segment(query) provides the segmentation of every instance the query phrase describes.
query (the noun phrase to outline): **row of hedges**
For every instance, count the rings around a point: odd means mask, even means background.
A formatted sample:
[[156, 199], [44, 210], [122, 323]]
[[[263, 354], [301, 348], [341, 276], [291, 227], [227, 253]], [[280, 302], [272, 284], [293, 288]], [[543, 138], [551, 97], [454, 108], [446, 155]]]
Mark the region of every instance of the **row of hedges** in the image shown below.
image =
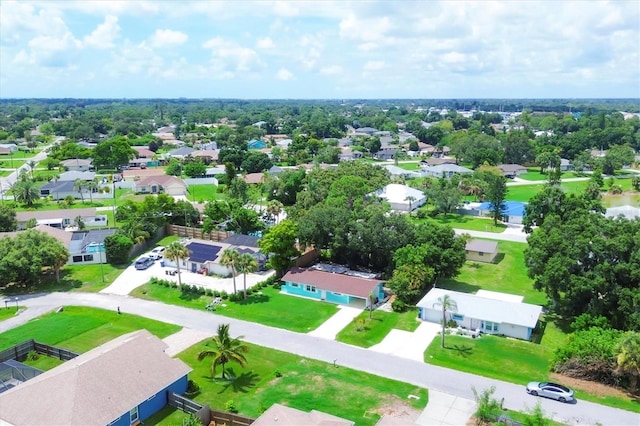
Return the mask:
[[[243, 299], [243, 293], [241, 288], [236, 294], [220, 291], [195, 285], [183, 284], [181, 288], [179, 288], [177, 283], [169, 280], [152, 277], [148, 284], [159, 285], [169, 288], [179, 289], [182, 293], [197, 294], [213, 297], [219, 297], [225, 300], [234, 301], [238, 301]], [[247, 289], [247, 295], [257, 292], [266, 287], [270, 286], [274, 286], [279, 282], [273, 275], [267, 279], [254, 285], [253, 287]]]

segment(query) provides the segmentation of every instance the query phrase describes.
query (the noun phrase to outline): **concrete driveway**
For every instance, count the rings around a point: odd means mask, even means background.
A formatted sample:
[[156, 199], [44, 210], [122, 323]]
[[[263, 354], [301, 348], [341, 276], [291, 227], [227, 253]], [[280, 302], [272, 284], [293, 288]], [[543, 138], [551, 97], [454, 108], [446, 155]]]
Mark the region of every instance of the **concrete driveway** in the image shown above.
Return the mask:
[[424, 353], [426, 349], [441, 329], [439, 324], [427, 322], [422, 322], [414, 332], [411, 332], [402, 330], [392, 329], [385, 337], [382, 342], [369, 348], [370, 350], [382, 353], [422, 362], [424, 361]]
[[474, 413], [477, 406], [475, 401], [457, 396], [429, 389], [429, 400], [427, 405], [423, 412], [416, 421], [416, 424], [427, 426], [457, 426], [467, 424], [470, 418]]
[[[153, 277], [178, 282], [178, 275], [167, 275], [166, 272], [175, 270], [175, 268], [163, 268], [159, 259], [152, 266], [145, 270], [136, 270], [133, 264], [124, 270], [120, 275], [111, 285], [100, 291], [100, 293], [123, 295], [127, 295], [136, 288], [146, 283]], [[233, 293], [233, 278], [220, 278], [212, 277], [181, 270], [181, 276], [183, 284], [195, 285], [213, 290], [224, 291], [228, 293]], [[275, 272], [269, 271], [263, 274], [247, 274], [247, 288], [250, 288], [256, 284], [265, 280]], [[236, 276], [236, 287], [238, 292], [242, 291], [244, 279], [242, 275]]]
[[339, 308], [338, 312], [331, 317], [316, 329], [308, 333], [309, 335], [327, 339], [334, 340], [340, 331], [353, 321], [353, 319], [361, 313], [362, 309], [346, 306], [339, 305], [338, 308]]

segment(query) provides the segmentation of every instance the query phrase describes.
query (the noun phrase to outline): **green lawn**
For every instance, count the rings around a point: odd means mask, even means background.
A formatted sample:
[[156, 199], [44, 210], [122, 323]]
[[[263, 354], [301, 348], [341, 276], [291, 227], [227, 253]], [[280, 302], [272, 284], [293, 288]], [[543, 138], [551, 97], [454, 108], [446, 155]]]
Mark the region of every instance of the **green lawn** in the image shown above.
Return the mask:
[[[549, 374], [555, 349], [565, 343], [562, 332], [557, 329], [553, 322], [546, 323], [542, 344], [495, 336], [485, 335], [478, 339], [459, 336], [447, 336], [445, 342], [445, 349], [441, 348], [441, 343], [439, 338], [434, 339], [425, 352], [424, 362], [444, 367], [523, 385], [532, 380], [541, 381], [550, 379]], [[576, 389], [576, 398], [603, 404], [636, 412], [640, 412], [640, 403], [629, 398], [608, 396], [604, 397], [597, 397]]]
[[[232, 370], [236, 378], [231, 382], [220, 380], [220, 368], [215, 379], [211, 378], [211, 358], [198, 362], [196, 353], [211, 347], [200, 342], [177, 356], [194, 369], [188, 376], [200, 386], [201, 392], [194, 399], [200, 403], [210, 405], [213, 409], [224, 410], [228, 401], [233, 401], [240, 414], [255, 418], [275, 402], [305, 411], [318, 410], [354, 421], [358, 425], [375, 425], [385, 407], [398, 399], [418, 409], [423, 409], [427, 402], [427, 391], [422, 388], [338, 366], [254, 345], [250, 345], [246, 356], [248, 365], [244, 369], [235, 364], [229, 364], [227, 371]], [[166, 408], [144, 424], [180, 425], [185, 416], [182, 411]], [[409, 399], [408, 395], [417, 395], [419, 400]], [[276, 376], [277, 371], [282, 377]]]
[[4, 301], [0, 301], [2, 304], [0, 307], [0, 321], [5, 320], [14, 316], [19, 310], [26, 309], [26, 307], [19, 305], [16, 308], [16, 304], [10, 300], [7, 304], [3, 303], [3, 302], [8, 300], [5, 297]]
[[507, 226], [504, 224], [500, 223], [496, 226], [492, 220], [488, 218], [480, 218], [467, 215], [454, 214], [450, 213], [445, 215], [441, 214], [433, 218], [422, 219], [418, 219], [411, 215], [412, 220], [417, 223], [423, 222], [433, 222], [449, 226], [453, 228], [464, 229], [478, 231], [498, 233], [504, 232]]
[[372, 314], [372, 318], [369, 320], [369, 311], [363, 312], [357, 317], [346, 327], [338, 333], [336, 340], [346, 343], [367, 348], [372, 346], [381, 342], [384, 338], [392, 329], [396, 329], [408, 331], [414, 331], [418, 327], [420, 323], [417, 319], [417, 309], [411, 309], [406, 312], [402, 313], [375, 310]]
[[31, 366], [40, 370], [45, 371], [52, 369], [62, 364], [64, 361], [60, 360], [60, 359], [43, 355], [38, 355], [38, 358], [35, 360], [25, 360], [21, 362], [25, 364]]
[[190, 185], [188, 189], [187, 197], [190, 201], [197, 202], [204, 202], [223, 199], [227, 198], [226, 194], [217, 192], [218, 186], [211, 184], [206, 184], [204, 185]]
[[25, 324], [0, 334], [0, 349], [4, 349], [26, 340], [30, 339], [82, 353], [123, 334], [141, 329], [146, 329], [161, 339], [178, 331], [181, 327], [156, 321], [141, 317], [124, 313], [119, 315], [114, 311], [83, 307], [66, 306], [63, 312], [57, 313], [52, 313], [33, 319]]
[[[524, 180], [537, 181], [545, 181], [549, 179], [548, 173], [540, 173], [540, 167], [534, 168], [529, 168], [527, 173], [522, 174], [517, 177]], [[571, 171], [561, 172], [561, 179], [580, 177], [588, 176], [584, 174], [579, 174], [575, 172]]]
[[524, 263], [524, 254], [527, 244], [514, 242], [498, 241], [499, 254], [496, 263], [466, 262], [461, 270], [459, 275], [453, 279], [446, 279], [439, 282], [440, 287], [460, 292], [473, 293], [480, 289], [520, 295], [524, 296], [524, 302], [542, 305], [546, 304], [546, 296], [533, 288], [533, 281], [527, 275], [527, 270]]
[[12, 172], [12, 170], [0, 170], [0, 177], [4, 177], [9, 176]]
[[[70, 291], [93, 292], [98, 292], [112, 283], [122, 272], [129, 265], [115, 266], [108, 264], [103, 264], [102, 267], [98, 264], [90, 265], [67, 265], [61, 270], [60, 283], [56, 282], [53, 274], [44, 274], [40, 282], [36, 288], [31, 289], [7, 287], [5, 288], [0, 288], [0, 295], [11, 296], [15, 294], [20, 294], [36, 292]], [[104, 272], [104, 282], [101, 280]]]
[[420, 167], [420, 162], [416, 161], [417, 162], [403, 162], [398, 164], [398, 168], [399, 167], [406, 170], [413, 171], [420, 170], [421, 166]]
[[[271, 287], [261, 289], [261, 294], [256, 293], [249, 295], [246, 300], [237, 302], [224, 301], [223, 306], [217, 306], [215, 313], [217, 314], [298, 332], [307, 332], [315, 329], [330, 317], [337, 312], [338, 308], [333, 304], [281, 294], [280, 291]], [[183, 293], [178, 290], [158, 285], [146, 284], [135, 289], [130, 295], [144, 299], [155, 300], [165, 303], [203, 310], [212, 298], [208, 296], [203, 296]], [[242, 278], [238, 282], [238, 288], [242, 287]]]

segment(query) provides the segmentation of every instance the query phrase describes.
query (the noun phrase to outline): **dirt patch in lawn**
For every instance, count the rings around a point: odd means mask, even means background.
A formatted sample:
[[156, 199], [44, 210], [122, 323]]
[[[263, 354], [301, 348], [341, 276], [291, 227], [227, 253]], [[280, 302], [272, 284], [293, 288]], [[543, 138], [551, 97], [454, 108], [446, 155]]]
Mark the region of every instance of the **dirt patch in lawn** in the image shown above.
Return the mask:
[[[415, 408], [407, 401], [402, 400], [396, 396], [389, 396], [386, 402], [380, 407], [373, 412], [380, 415], [381, 419], [378, 423], [378, 425], [391, 424], [399, 424], [398, 421], [406, 422], [410, 424], [417, 420], [422, 411]], [[388, 418], [388, 423], [384, 422], [384, 417]]]
[[609, 396], [623, 398], [631, 398], [630, 394], [618, 388], [591, 381], [573, 378], [568, 376], [552, 372], [550, 376], [552, 380], [574, 389], [582, 391], [598, 397], [604, 397]]

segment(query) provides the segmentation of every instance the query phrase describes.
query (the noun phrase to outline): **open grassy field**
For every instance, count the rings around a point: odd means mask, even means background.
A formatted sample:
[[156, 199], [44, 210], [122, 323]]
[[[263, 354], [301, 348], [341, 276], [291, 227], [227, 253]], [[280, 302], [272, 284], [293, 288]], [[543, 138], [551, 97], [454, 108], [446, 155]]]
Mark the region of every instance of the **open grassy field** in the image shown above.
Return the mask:
[[[528, 168], [528, 172], [520, 175], [517, 177], [524, 180], [535, 181], [546, 181], [549, 177], [547, 173], [540, 173], [540, 167], [534, 168]], [[588, 177], [588, 175], [571, 171], [561, 172], [561, 179], [581, 177]]]
[[360, 314], [346, 327], [338, 333], [336, 340], [346, 343], [367, 348], [372, 346], [381, 342], [384, 338], [392, 329], [396, 329], [408, 331], [415, 331], [420, 323], [417, 319], [417, 309], [411, 309], [406, 312], [401, 313], [376, 310], [371, 313], [371, 320], [369, 317], [369, 311], [365, 311]]
[[[336, 305], [283, 294], [277, 289], [267, 287], [262, 289], [260, 293], [252, 293], [247, 299], [236, 302], [225, 300], [223, 304], [216, 307], [215, 313], [221, 315], [259, 323], [266, 325], [298, 332], [307, 332], [315, 329], [339, 310]], [[203, 310], [211, 300], [211, 296], [205, 296], [183, 293], [179, 290], [158, 285], [146, 284], [135, 289], [130, 295], [144, 299], [155, 300], [165, 303]], [[242, 287], [242, 279], [238, 279], [238, 289]]]
[[533, 288], [533, 282], [527, 275], [527, 271], [524, 262], [524, 251], [528, 244], [506, 241], [498, 241], [499, 254], [496, 263], [465, 262], [458, 276], [452, 279], [441, 280], [437, 286], [459, 292], [474, 293], [480, 289], [520, 295], [524, 296], [524, 302], [543, 305], [546, 303], [546, 296]]
[[[358, 425], [375, 425], [381, 412], [395, 402], [401, 402], [421, 410], [427, 404], [427, 390], [415, 386], [314, 360], [254, 345], [248, 345], [247, 365], [244, 369], [235, 364], [229, 364], [228, 370], [234, 374], [235, 380], [231, 382], [221, 380], [219, 368], [215, 379], [211, 377], [211, 359], [197, 361], [197, 355], [201, 350], [210, 348], [205, 341], [182, 352], [177, 356], [194, 369], [190, 376], [200, 387], [201, 393], [194, 398], [198, 402], [205, 403], [216, 409], [224, 410], [228, 401], [233, 401], [240, 414], [255, 418], [275, 402], [305, 411], [316, 410], [322, 411], [354, 421]], [[181, 424], [185, 413], [172, 409], [166, 408], [144, 423], [170, 425]], [[409, 399], [407, 395], [417, 395], [419, 399]]]
[[180, 326], [172, 325], [129, 314], [119, 314], [113, 311], [84, 307], [67, 306], [62, 313], [51, 313], [32, 320], [23, 325], [0, 334], [0, 350], [14, 345], [28, 339], [34, 340], [82, 353], [123, 334], [144, 328], [161, 339], [180, 330]]
[[227, 199], [227, 194], [217, 192], [218, 190], [218, 186], [211, 184], [207, 184], [205, 185], [190, 185], [188, 189], [187, 197], [190, 201], [197, 202], [204, 202], [216, 200]]
[[419, 160], [414, 162], [399, 162], [398, 167], [402, 168], [403, 169], [411, 171], [416, 171], [421, 169]]

